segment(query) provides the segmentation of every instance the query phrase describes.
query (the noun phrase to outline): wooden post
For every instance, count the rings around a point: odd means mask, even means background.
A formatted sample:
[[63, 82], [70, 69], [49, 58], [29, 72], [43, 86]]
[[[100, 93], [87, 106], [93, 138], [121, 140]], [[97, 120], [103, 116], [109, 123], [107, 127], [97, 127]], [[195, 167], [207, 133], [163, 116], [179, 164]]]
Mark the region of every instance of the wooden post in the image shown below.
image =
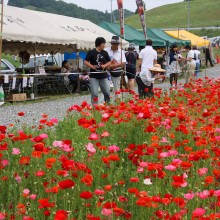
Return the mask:
[[2, 0], [1, 3], [1, 23], [0, 28], [1, 26], [0, 33], [0, 72], [1, 70], [1, 66], [2, 52], [2, 41], [3, 27], [3, 20], [4, 6], [4, 0]]

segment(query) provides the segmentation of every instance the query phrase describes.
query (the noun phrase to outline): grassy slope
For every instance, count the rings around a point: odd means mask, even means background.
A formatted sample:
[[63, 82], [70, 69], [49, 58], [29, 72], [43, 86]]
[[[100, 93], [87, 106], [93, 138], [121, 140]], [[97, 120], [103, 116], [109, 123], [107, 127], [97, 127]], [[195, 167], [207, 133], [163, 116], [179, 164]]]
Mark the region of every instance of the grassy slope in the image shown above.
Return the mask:
[[[185, 28], [187, 27], [187, 2], [177, 3], [169, 5], [162, 6], [151, 10], [146, 13], [146, 19], [148, 27], [161, 28], [176, 28], [180, 27]], [[216, 26], [216, 25], [220, 26], [220, 0], [194, 0], [190, 2], [191, 7], [190, 8], [190, 27], [195, 27]], [[125, 19], [125, 23], [130, 25], [136, 28], [141, 28], [140, 20], [137, 14], [132, 16]]]

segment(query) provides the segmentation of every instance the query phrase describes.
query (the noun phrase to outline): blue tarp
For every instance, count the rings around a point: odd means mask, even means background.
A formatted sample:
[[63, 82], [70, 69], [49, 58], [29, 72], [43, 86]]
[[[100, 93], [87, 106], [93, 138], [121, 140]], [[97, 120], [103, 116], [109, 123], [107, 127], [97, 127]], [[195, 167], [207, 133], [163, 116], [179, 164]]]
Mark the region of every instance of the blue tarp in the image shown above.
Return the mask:
[[[75, 52], [71, 53], [64, 53], [64, 60], [66, 60], [73, 59], [73, 60], [77, 59], [77, 53]], [[84, 60], [85, 60], [86, 54], [87, 53], [82, 51], [80, 52], [79, 53], [79, 57]]]

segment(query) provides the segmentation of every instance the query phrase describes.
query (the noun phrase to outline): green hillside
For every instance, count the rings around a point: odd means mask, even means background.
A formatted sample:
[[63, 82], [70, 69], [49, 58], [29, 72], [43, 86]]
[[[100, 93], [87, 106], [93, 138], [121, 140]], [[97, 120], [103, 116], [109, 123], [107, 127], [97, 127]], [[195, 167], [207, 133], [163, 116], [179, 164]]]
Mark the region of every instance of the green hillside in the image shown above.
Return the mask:
[[[158, 28], [186, 28], [188, 23], [188, 16], [187, 2], [180, 2], [182, 3], [177, 3], [163, 6], [150, 10], [146, 12], [146, 17], [147, 27]], [[216, 26], [220, 26], [220, 0], [190, 0], [190, 27], [197, 27]], [[130, 25], [136, 28], [141, 28], [139, 16], [136, 14], [125, 19], [125, 23]]]

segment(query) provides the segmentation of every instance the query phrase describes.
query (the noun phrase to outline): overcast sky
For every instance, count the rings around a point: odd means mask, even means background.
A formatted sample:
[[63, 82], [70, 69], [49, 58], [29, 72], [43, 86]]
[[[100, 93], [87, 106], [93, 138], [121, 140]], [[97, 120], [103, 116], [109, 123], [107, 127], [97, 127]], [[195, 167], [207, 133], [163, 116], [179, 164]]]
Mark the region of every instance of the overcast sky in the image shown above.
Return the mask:
[[[72, 3], [77, 4], [77, 5], [87, 9], [96, 9], [101, 11], [105, 11], [107, 9], [110, 13], [111, 4], [111, 0], [63, 0], [69, 3]], [[177, 2], [181, 2], [184, 0], [145, 0], [147, 10], [157, 7], [162, 5], [175, 3]], [[134, 0], [124, 0], [124, 8], [129, 10], [134, 11], [136, 10], [136, 1]], [[112, 0], [113, 6], [113, 10], [116, 9], [117, 9], [117, 0]]]
[[[108, 10], [110, 13], [111, 4], [111, 0], [64, 0], [65, 2], [77, 4], [77, 5], [87, 9], [96, 9], [102, 11]], [[145, 0], [147, 10], [157, 7], [162, 5], [175, 3], [177, 2], [181, 2], [184, 0]], [[136, 1], [134, 0], [124, 0], [124, 8], [133, 11], [135, 11], [136, 7]], [[117, 0], [112, 0], [113, 6], [113, 10], [116, 9], [117, 9]], [[9, 2], [7, 1], [9, 0], [5, 0], [5, 3]]]

